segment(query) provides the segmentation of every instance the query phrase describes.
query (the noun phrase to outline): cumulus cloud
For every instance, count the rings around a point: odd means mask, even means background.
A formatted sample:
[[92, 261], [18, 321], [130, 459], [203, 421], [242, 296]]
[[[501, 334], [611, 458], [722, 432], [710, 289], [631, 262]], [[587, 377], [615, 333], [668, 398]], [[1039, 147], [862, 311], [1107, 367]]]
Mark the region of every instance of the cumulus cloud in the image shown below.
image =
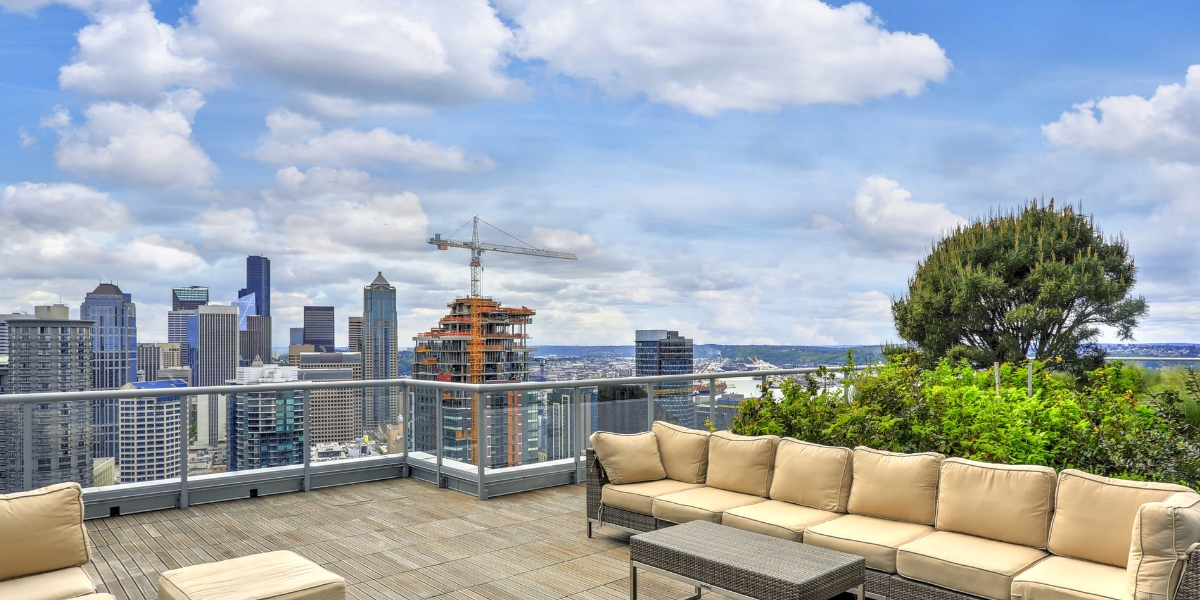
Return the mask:
[[536, 247], [554, 251], [574, 253], [579, 256], [588, 256], [599, 252], [599, 247], [589, 234], [563, 229], [538, 227], [534, 226], [528, 238], [529, 242]]
[[364, 132], [349, 128], [339, 129], [325, 133], [320, 123], [286, 110], [276, 110], [269, 114], [266, 120], [268, 131], [251, 155], [264, 162], [287, 165], [363, 166], [387, 163], [413, 164], [428, 169], [467, 172], [488, 171], [496, 165], [489, 157], [469, 155], [459, 147], [445, 147], [423, 140], [414, 139], [407, 135], [401, 135], [384, 128], [377, 128]]
[[125, 228], [130, 222], [128, 211], [124, 205], [111, 201], [108, 194], [87, 186], [71, 183], [36, 183], [24, 182], [5, 187], [0, 205], [0, 215], [12, 224], [34, 231], [49, 231], [68, 232], [78, 229], [94, 231], [113, 231]]
[[36, 137], [28, 133], [23, 127], [18, 130], [18, 143], [23, 148], [29, 148], [35, 145], [38, 141]]
[[1042, 133], [1052, 143], [1059, 146], [1074, 147], [1118, 158], [1151, 158], [1161, 160], [1200, 160], [1200, 65], [1192, 65], [1187, 71], [1184, 83], [1159, 86], [1153, 96], [1109, 96], [1074, 105], [1073, 110], [1064, 112], [1057, 121], [1042, 126]]
[[617, 95], [645, 94], [650, 100], [680, 107], [700, 115], [714, 115], [726, 110], [773, 111], [785, 106], [818, 103], [855, 103], [899, 93], [912, 97], [922, 92], [929, 81], [943, 81], [952, 67], [942, 48], [927, 35], [888, 31], [867, 5], [855, 2], [837, 8], [816, 0], [701, 0], [668, 0], [656, 2], [620, 2], [612, 0], [513, 0], [503, 4], [518, 26], [516, 52], [524, 58], [544, 60], [552, 72], [594, 80], [608, 92]]
[[125, 182], [159, 188], [206, 187], [217, 172], [217, 167], [191, 137], [194, 114], [204, 103], [202, 95], [195, 90], [185, 89], [165, 94], [162, 101], [151, 110], [136, 104], [112, 102], [93, 104], [84, 110], [85, 123], [76, 126], [69, 113], [59, 106], [42, 121], [42, 126], [56, 130], [60, 139], [55, 151], [56, 165], [65, 171], [98, 176]]
[[282, 82], [294, 88], [335, 99], [351, 99], [341, 107], [353, 107], [356, 101], [369, 104], [437, 106], [466, 104], [510, 95], [522, 87], [504, 73], [512, 35], [486, 0], [346, 0], [334, 3], [317, 0], [271, 0], [249, 3], [242, 0], [199, 0], [192, 10], [187, 32], [211, 56]]
[[177, 87], [188, 87], [206, 90], [218, 86], [223, 80], [217, 73], [215, 64], [206, 58], [189, 52], [180, 44], [174, 28], [157, 20], [147, 2], [131, 9], [99, 12], [95, 17], [96, 22], [81, 29], [77, 35], [78, 51], [71, 63], [60, 68], [59, 82], [62, 88], [76, 90], [92, 96], [137, 100], [153, 100], [165, 90]]
[[923, 203], [912, 200], [910, 192], [900, 187], [898, 182], [879, 176], [870, 176], [862, 182], [850, 204], [853, 211], [854, 223], [845, 230], [863, 242], [891, 252], [906, 253], [929, 247], [942, 233], [966, 221], [943, 204]]

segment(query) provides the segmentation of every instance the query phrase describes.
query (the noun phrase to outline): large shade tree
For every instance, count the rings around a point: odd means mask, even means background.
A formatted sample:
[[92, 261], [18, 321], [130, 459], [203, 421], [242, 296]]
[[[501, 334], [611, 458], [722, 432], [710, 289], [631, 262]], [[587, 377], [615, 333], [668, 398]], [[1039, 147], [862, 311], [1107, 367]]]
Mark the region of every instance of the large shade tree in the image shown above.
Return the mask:
[[976, 365], [1022, 360], [1031, 353], [1039, 360], [1062, 358], [1068, 367], [1082, 367], [1103, 355], [1094, 345], [1101, 325], [1112, 327], [1122, 339], [1132, 339], [1133, 330], [1148, 310], [1144, 297], [1131, 295], [1137, 269], [1123, 237], [1105, 238], [1089, 217], [1069, 205], [1057, 209], [1053, 200], [1048, 203], [1033, 202], [1018, 209], [959, 226], [940, 240], [911, 277], [907, 295], [893, 302], [893, 315], [899, 335], [931, 357], [966, 358]]

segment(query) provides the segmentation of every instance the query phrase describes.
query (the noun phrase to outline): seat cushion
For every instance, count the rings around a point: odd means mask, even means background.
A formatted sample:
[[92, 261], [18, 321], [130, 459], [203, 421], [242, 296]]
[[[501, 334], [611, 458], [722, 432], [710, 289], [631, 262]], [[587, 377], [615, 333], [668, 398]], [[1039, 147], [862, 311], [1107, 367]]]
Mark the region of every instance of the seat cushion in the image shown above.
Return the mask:
[[167, 571], [159, 579], [158, 600], [255, 600], [279, 598], [289, 600], [345, 600], [346, 584], [343, 578], [290, 551], [276, 551]]
[[847, 512], [860, 515], [933, 526], [940, 464], [945, 456], [935, 453], [902, 454], [859, 447], [854, 450], [853, 478]]
[[105, 593], [99, 593], [97, 594], [90, 594], [70, 599], [71, 600], [116, 600], [115, 596]]
[[1159, 600], [1172, 597], [1177, 586], [1185, 561], [1186, 552], [1193, 543], [1200, 542], [1200, 495], [1192, 492], [1180, 492], [1172, 495], [1162, 502], [1153, 502], [1142, 505], [1139, 509], [1134, 522], [1130, 555], [1127, 570], [1127, 588], [1134, 600]]
[[1058, 480], [1055, 509], [1047, 548], [1053, 554], [1125, 568], [1130, 554], [1133, 523], [1140, 507], [1149, 502], [1160, 502], [1177, 492], [1193, 492], [1190, 488], [1172, 484], [1128, 481], [1097, 476], [1075, 470], [1069, 469], [1061, 472]]
[[621, 434], [599, 431], [592, 434], [589, 439], [598, 459], [605, 471], [611, 483], [623, 484], [664, 479], [666, 474], [661, 461], [656, 435], [652, 432], [633, 434]]
[[887, 520], [852, 514], [809, 527], [804, 534], [804, 543], [840, 551], [864, 557], [868, 568], [896, 574], [896, 554], [899, 547], [931, 533], [933, 528], [927, 525]]
[[719, 431], [712, 434], [709, 440], [709, 459], [706, 486], [766, 498], [770, 489], [776, 450], [779, 440], [779, 436], [742, 436], [723, 431]]
[[657, 420], [651, 427], [657, 438], [661, 460], [668, 478], [687, 483], [704, 484], [707, 472], [709, 432], [687, 428]]
[[705, 520], [715, 523], [722, 523], [722, 513], [729, 509], [765, 501], [762, 497], [723, 490], [718, 488], [703, 487], [657, 497], [653, 501], [652, 513], [655, 518], [679, 524], [697, 520]]
[[1125, 589], [1125, 570], [1108, 565], [1064, 557], [1051, 556], [1014, 577], [1011, 592], [1011, 600], [1129, 600]]
[[775, 500], [769, 500], [726, 510], [722, 517], [721, 524], [799, 542], [803, 541], [803, 533], [808, 527], [844, 516], [843, 514], [821, 510]]
[[0, 580], [58, 570], [85, 564], [90, 561], [87, 536], [83, 523], [82, 487], [75, 483], [62, 483], [35, 490], [0, 496]]
[[652, 504], [655, 497], [682, 491], [703, 487], [702, 484], [694, 484], [668, 479], [628, 484], [607, 484], [603, 486], [601, 494], [602, 505], [626, 510], [645, 515], [652, 515]]
[[853, 451], [847, 448], [824, 446], [785, 437], [778, 443], [770, 492], [770, 498], [825, 511], [845, 512], [852, 480]]
[[1051, 467], [1027, 465], [1008, 465], [978, 462], [952, 457], [942, 462], [937, 495], [936, 528], [1035, 548], [1045, 548], [1054, 504], [1053, 497], [1057, 475]]
[[0, 600], [61, 600], [94, 593], [96, 588], [82, 567], [70, 567], [68, 568], [4, 581], [0, 581]]
[[896, 561], [897, 572], [902, 576], [952, 590], [996, 600], [1009, 600], [1012, 580], [1015, 575], [1048, 556], [1046, 552], [1025, 546], [1006, 543], [958, 533], [938, 531], [899, 547]]

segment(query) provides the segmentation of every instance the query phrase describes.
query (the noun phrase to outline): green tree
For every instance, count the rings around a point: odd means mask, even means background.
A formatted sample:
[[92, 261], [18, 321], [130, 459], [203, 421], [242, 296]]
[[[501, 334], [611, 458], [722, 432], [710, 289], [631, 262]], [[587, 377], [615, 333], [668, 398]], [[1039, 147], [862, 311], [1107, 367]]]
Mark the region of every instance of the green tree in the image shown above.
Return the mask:
[[973, 221], [947, 234], [918, 266], [909, 283], [908, 295], [893, 302], [892, 310], [898, 334], [933, 360], [943, 357], [965, 358], [976, 365], [1023, 360], [1031, 350], [1039, 360], [1062, 359], [1068, 368], [1078, 371], [1094, 368], [1103, 354], [1094, 343], [1101, 325], [1115, 327], [1121, 339], [1130, 339], [1139, 319], [1147, 313], [1145, 298], [1129, 294], [1136, 281], [1134, 262], [1123, 237], [1106, 238], [1090, 219], [1069, 205], [1057, 208], [1053, 200], [1048, 203], [1031, 202], [1019, 209]]

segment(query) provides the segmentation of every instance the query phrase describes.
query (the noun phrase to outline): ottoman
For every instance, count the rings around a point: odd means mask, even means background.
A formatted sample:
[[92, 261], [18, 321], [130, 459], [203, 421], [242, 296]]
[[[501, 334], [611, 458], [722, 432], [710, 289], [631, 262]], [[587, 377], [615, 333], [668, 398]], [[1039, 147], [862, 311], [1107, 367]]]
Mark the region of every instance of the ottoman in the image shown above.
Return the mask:
[[158, 600], [346, 600], [346, 584], [343, 578], [290, 551], [277, 551], [167, 571], [161, 575], [158, 586]]

